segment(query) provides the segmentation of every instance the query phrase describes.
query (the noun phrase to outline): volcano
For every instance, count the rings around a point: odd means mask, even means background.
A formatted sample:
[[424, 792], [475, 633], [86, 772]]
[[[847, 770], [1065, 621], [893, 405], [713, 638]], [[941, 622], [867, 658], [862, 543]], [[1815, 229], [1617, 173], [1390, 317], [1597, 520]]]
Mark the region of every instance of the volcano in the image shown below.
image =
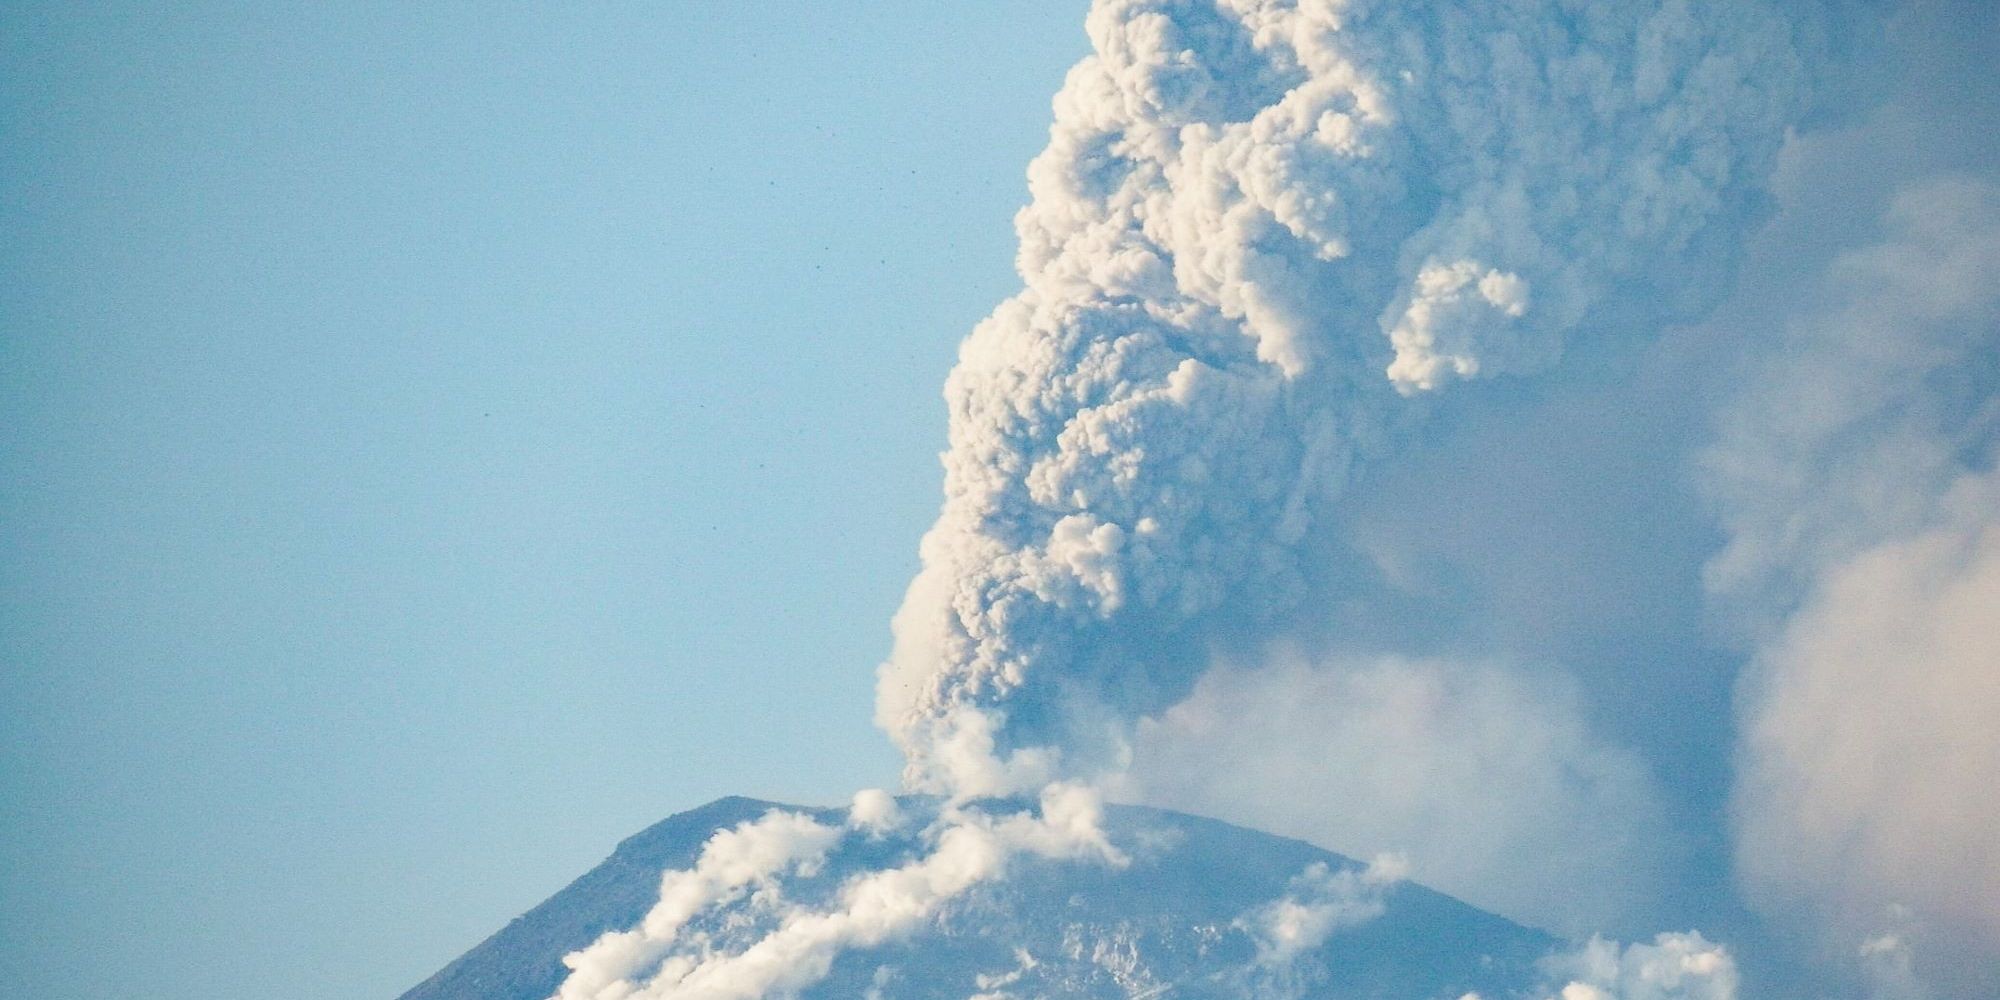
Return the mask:
[[[1565, 943], [1409, 881], [1365, 882], [1369, 866], [1308, 844], [1196, 816], [1138, 806], [1107, 806], [1103, 831], [1124, 856], [1121, 864], [1022, 858], [1003, 879], [967, 892], [908, 936], [844, 953], [800, 997], [880, 1000], [1200, 997], [1399, 998], [1513, 997], [1537, 986], [1537, 963]], [[609, 932], [635, 926], [659, 899], [662, 872], [693, 867], [710, 837], [780, 809], [839, 826], [848, 810], [802, 808], [732, 796], [668, 818], [622, 842], [608, 859], [403, 995], [402, 1000], [546, 1000], [569, 973], [562, 958]], [[918, 849], [913, 833], [853, 837], [782, 886], [791, 899], [827, 898], [855, 873], [879, 870]], [[721, 940], [754, 929], [759, 895], [754, 893], [688, 927], [686, 933]], [[897, 803], [916, 830], [941, 808], [936, 800], [908, 796]], [[1323, 889], [1344, 879], [1347, 886], [1374, 885], [1365, 898], [1329, 899]]]

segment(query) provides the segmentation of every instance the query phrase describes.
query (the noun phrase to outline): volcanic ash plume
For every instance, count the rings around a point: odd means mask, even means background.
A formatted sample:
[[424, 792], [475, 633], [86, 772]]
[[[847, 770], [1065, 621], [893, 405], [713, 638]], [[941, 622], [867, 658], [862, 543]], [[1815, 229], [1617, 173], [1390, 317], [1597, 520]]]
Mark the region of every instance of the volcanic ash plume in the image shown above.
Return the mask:
[[1804, 110], [1810, 36], [1772, 4], [1518, 2], [1486, 4], [1249, 0], [1100, 0], [1086, 21], [1095, 52], [1074, 68], [1056, 99], [1050, 146], [1030, 166], [1031, 203], [1017, 218], [1024, 289], [972, 332], [945, 390], [951, 415], [945, 502], [895, 625], [896, 647], [879, 675], [878, 720], [906, 752], [912, 787], [968, 795], [1027, 790], [1055, 777], [1091, 778], [1117, 766], [1131, 721], [1181, 700], [1218, 644], [1279, 634], [1311, 587], [1301, 546], [1355, 471], [1381, 452], [1424, 397], [1458, 380], [1546, 370], [1580, 339], [1643, 335], [1667, 319], [1704, 310], [1719, 293], [1787, 126]]
[[[951, 415], [943, 507], [895, 625], [895, 648], [879, 675], [878, 720], [906, 753], [909, 786], [946, 795], [931, 820], [905, 821], [880, 793], [865, 797], [840, 828], [782, 812], [715, 838], [691, 871], [667, 873], [660, 902], [640, 925], [571, 955], [562, 1000], [792, 996], [826, 976], [836, 955], [900, 939], [1034, 858], [1118, 867], [1128, 856], [1100, 827], [1099, 782], [1123, 766], [1133, 723], [1183, 700], [1217, 653], [1287, 637], [1319, 575], [1306, 545], [1355, 472], [1386, 451], [1429, 396], [1460, 380], [1547, 370], [1582, 338], [1643, 337], [1667, 319], [1699, 313], [1720, 293], [1787, 127], [1805, 111], [1811, 33], [1768, 2], [1521, 0], [1483, 4], [1309, 0], [1098, 0], [1086, 20], [1093, 49], [1057, 94], [1050, 146], [1029, 168], [1032, 203], [1017, 216], [1023, 289], [972, 332], [945, 389]], [[1307, 870], [1282, 898], [1240, 916], [1227, 931], [1259, 942], [1241, 981], [1258, 997], [1301, 976], [1288, 959], [1379, 912], [1390, 875]], [[1548, 974], [1566, 996], [1728, 996], [1735, 980], [1727, 953], [1694, 936], [1618, 950], [1600, 942]], [[808, 899], [785, 888], [814, 878], [832, 850], [861, 853], [898, 822], [912, 850]]]

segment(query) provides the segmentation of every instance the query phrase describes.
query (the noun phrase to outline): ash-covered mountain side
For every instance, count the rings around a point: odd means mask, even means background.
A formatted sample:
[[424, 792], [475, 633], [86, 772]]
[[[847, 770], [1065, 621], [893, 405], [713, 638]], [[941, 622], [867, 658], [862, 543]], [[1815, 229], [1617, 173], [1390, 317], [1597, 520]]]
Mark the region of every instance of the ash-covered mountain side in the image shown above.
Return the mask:
[[[1391, 861], [1366, 865], [1307, 844], [1185, 814], [1133, 806], [1109, 806], [1102, 827], [1124, 863], [1020, 857], [1009, 861], [1008, 877], [983, 884], [951, 901], [910, 935], [837, 954], [827, 975], [798, 994], [805, 998], [952, 998], [1326, 997], [1454, 1000], [1472, 991], [1493, 999], [1516, 996], [1538, 984], [1537, 962], [1563, 946], [1558, 940], [1402, 879]], [[709, 838], [782, 808], [836, 827], [847, 823], [846, 809], [802, 809], [744, 798], [727, 798], [665, 820], [622, 843], [610, 858], [404, 995], [402, 1000], [543, 1000], [556, 992], [567, 974], [563, 956], [641, 921], [659, 898], [663, 871], [694, 868]], [[851, 831], [818, 863], [745, 891], [685, 924], [679, 942], [691, 950], [731, 950], [762, 935], [785, 916], [831, 902], [849, 876], [892, 868], [924, 853], [922, 828], [940, 807], [934, 799], [899, 799], [905, 821], [891, 832]], [[1031, 805], [987, 801], [980, 808], [995, 814]]]

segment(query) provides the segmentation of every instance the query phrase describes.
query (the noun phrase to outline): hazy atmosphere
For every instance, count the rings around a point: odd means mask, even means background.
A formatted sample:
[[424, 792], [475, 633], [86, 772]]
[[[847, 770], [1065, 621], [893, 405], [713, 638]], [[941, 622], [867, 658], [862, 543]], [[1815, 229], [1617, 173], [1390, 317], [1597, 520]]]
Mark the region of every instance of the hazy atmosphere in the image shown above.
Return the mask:
[[[1506, 1000], [1980, 1000], [2000, 987], [2000, 9], [1979, 0], [1506, 1], [1075, 0], [1035, 4], [9, 5], [0, 20], [0, 804], [0, 983], [26, 997], [389, 998], [411, 988], [663, 817], [733, 794], [826, 809], [748, 814], [644, 873], [643, 919], [598, 915], [534, 997], [588, 1000], [846, 995], [1000, 997], [1335, 996], [1335, 947], [1356, 935], [1480, 935], [1512, 979], [1450, 981], [1412, 944], [1368, 995]], [[1129, 803], [1211, 817], [1323, 848], [1215, 918], [1198, 961], [1121, 938], [1117, 961], [980, 918], [1031, 897], [1047, 872], [1142, 873], [1174, 849]], [[990, 938], [963, 987], [925, 978], [911, 952]], [[1410, 900], [1429, 887], [1527, 930]], [[1234, 835], [1182, 827], [1190, 851]]]

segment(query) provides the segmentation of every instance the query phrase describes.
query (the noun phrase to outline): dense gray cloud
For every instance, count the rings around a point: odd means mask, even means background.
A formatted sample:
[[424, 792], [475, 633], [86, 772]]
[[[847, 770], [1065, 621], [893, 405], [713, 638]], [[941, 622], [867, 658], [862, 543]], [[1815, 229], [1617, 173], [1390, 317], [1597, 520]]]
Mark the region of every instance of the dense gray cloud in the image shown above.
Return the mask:
[[896, 647], [880, 675], [878, 719], [909, 755], [914, 786], [974, 793], [1024, 787], [1058, 774], [1092, 775], [1116, 764], [1130, 720], [1177, 702], [1204, 666], [1213, 637], [1269, 631], [1304, 595], [1300, 545], [1353, 475], [1416, 410], [1410, 401], [1461, 379], [1548, 369], [1577, 336], [1643, 336], [1663, 319], [1705, 308], [1722, 288], [1786, 128], [1807, 109], [1808, 44], [1819, 38], [1768, 4], [1523, 2], [1495, 5], [1102, 0], [1087, 19], [1095, 53], [1075, 68], [1057, 98], [1050, 144], [1029, 171], [1033, 200], [1017, 219], [1024, 292], [1002, 305], [967, 341], [947, 388], [951, 419], [944, 511], [923, 542], [924, 565], [896, 619]]

